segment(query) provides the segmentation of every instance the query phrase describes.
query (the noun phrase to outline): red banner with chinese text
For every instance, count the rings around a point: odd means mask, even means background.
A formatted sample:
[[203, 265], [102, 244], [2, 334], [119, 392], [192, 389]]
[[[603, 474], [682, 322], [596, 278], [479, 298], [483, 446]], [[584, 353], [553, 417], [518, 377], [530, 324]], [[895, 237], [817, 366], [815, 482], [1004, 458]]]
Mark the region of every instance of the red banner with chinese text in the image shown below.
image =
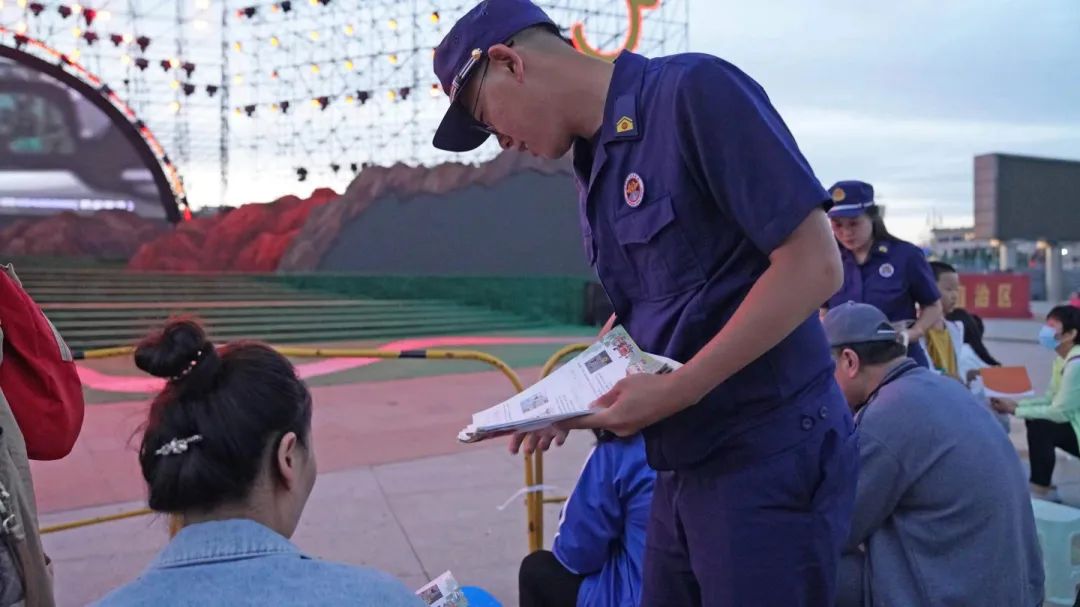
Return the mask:
[[985, 318], [1030, 318], [1030, 276], [1021, 274], [999, 273], [1001, 274], [960, 274], [961, 285], [958, 305], [972, 313]]

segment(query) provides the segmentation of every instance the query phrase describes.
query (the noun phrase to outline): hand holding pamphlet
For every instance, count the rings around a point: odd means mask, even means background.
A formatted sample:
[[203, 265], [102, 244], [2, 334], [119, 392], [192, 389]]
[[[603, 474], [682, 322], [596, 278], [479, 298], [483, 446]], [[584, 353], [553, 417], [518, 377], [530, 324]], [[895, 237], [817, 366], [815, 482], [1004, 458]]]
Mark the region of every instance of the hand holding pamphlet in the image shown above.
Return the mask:
[[458, 434], [459, 442], [470, 443], [506, 434], [538, 430], [563, 420], [590, 414], [595, 401], [613, 388], [616, 383], [628, 375], [642, 373], [658, 374], [670, 372], [681, 366], [678, 362], [641, 351], [622, 327], [615, 327], [596, 342], [545, 378], [508, 400], [474, 414], [471, 423]]

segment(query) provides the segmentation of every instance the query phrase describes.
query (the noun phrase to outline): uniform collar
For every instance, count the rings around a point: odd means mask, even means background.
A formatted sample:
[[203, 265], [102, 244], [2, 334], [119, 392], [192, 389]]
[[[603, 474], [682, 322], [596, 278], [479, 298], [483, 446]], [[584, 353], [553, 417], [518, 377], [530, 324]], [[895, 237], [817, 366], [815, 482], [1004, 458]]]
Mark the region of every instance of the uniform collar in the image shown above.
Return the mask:
[[594, 149], [591, 170], [587, 184], [590, 190], [600, 172], [607, 158], [606, 147], [609, 143], [635, 141], [641, 138], [643, 130], [639, 108], [639, 102], [647, 58], [629, 51], [622, 51], [615, 61], [613, 71], [606, 98], [603, 120]]
[[613, 72], [607, 95], [599, 144], [604, 145], [612, 141], [631, 141], [640, 139], [642, 130], [639, 102], [647, 58], [629, 51], [622, 51], [615, 61]]
[[867, 407], [876, 399], [883, 388], [911, 372], [916, 371], [923, 368], [917, 362], [910, 358], [906, 358], [901, 362], [896, 364], [886, 373], [879, 384], [871, 393], [868, 397], [865, 403], [858, 407], [855, 414], [855, 420], [857, 425], [861, 420]]
[[299, 550], [288, 540], [268, 527], [249, 519], [233, 519], [221, 521], [213, 521], [186, 526], [174, 537], [150, 566], [159, 569], [202, 563], [236, 560], [274, 554], [295, 554], [300, 556]]
[[[875, 258], [888, 258], [893, 249], [892, 243], [885, 241], [875, 241], [869, 249], [869, 254], [867, 258], [867, 262]], [[842, 258], [855, 264], [855, 253], [842, 246], [840, 247]]]
[[892, 244], [887, 241], [875, 241], [870, 250], [871, 256], [888, 256], [892, 250]]

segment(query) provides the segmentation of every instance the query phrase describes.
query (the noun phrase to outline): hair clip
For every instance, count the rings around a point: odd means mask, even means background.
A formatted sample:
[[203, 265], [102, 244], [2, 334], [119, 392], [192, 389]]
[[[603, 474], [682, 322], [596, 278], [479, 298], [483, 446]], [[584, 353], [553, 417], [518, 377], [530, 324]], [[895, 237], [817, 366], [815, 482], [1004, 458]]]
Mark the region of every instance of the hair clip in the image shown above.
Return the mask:
[[186, 438], [174, 438], [156, 450], [155, 454], [159, 456], [176, 455], [182, 454], [188, 450], [188, 444], [202, 441], [202, 436], [197, 434]]
[[202, 358], [203, 354], [203, 350], [201, 349], [196, 352], [194, 357], [190, 360], [186, 368], [185, 368], [179, 373], [171, 378], [171, 380], [176, 381], [190, 374], [194, 368], [198, 365]]

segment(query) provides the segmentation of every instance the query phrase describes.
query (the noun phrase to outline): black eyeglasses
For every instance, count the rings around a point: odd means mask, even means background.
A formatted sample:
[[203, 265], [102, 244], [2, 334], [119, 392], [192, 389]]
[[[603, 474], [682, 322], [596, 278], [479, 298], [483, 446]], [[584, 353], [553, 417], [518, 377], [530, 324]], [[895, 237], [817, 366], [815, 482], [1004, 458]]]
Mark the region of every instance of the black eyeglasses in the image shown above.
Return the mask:
[[489, 125], [481, 121], [477, 117], [477, 110], [481, 93], [486, 77], [490, 61], [486, 61], [477, 90], [476, 96], [470, 114], [473, 118], [476, 128], [491, 135], [498, 136], [498, 133]]
[[[469, 58], [455, 76], [451, 84], [450, 96], [451, 102], [456, 102], [457, 98], [467, 81], [477, 62], [485, 59], [485, 53], [477, 47], [470, 54]], [[491, 60], [485, 61], [477, 93], [469, 115], [473, 118], [475, 128], [488, 134], [498, 136], [498, 132], [490, 125], [484, 123], [476, 118], [480, 96]], [[514, 40], [510, 40], [505, 43], [509, 47], [514, 46]]]

